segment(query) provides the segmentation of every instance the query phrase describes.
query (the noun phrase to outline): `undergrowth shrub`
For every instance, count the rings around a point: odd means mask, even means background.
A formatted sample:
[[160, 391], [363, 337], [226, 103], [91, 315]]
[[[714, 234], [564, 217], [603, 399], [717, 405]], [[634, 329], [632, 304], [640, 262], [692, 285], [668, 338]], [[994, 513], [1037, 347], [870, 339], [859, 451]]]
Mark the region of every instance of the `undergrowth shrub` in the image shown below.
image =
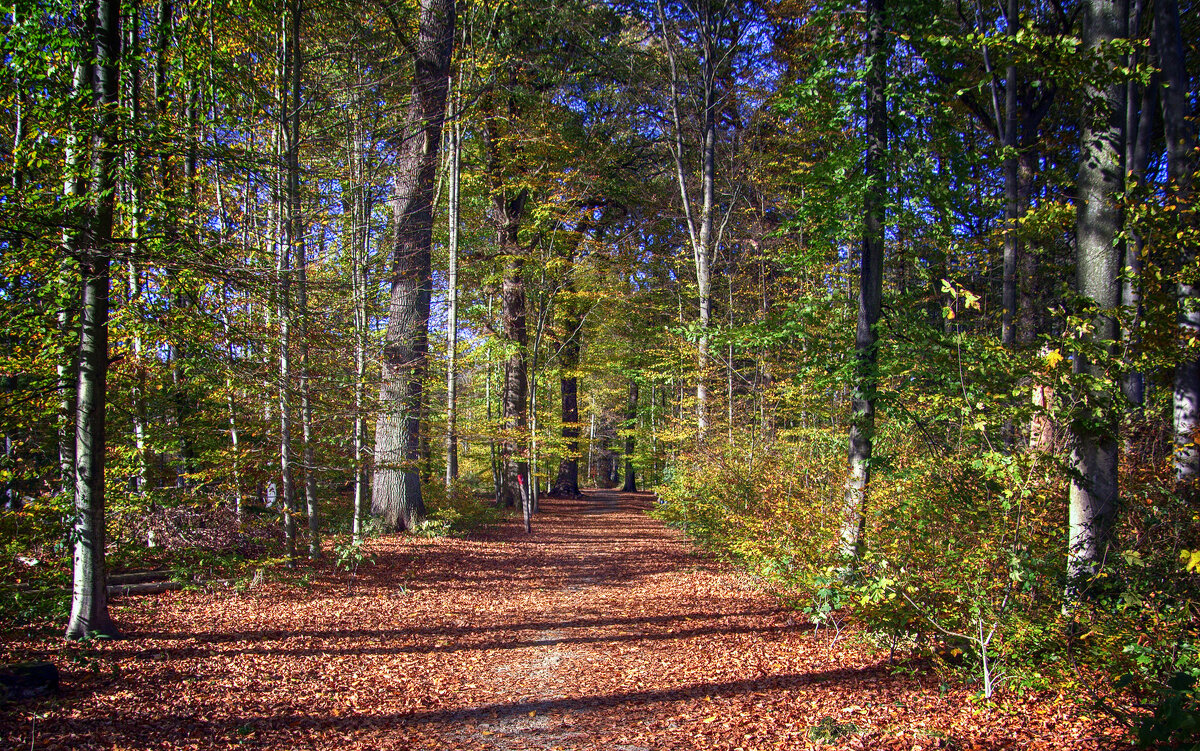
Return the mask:
[[[835, 466], [810, 444], [789, 450], [753, 451], [748, 446], [711, 447], [681, 460], [670, 468], [665, 483], [656, 489], [660, 502], [652, 514], [687, 533], [695, 542], [718, 557], [739, 563], [777, 595], [789, 601], [811, 591], [814, 581], [826, 571], [832, 559], [836, 512], [826, 490]], [[796, 469], [802, 466], [806, 469], [798, 475]], [[817, 440], [826, 437], [814, 432]]]
[[451, 536], [466, 536], [482, 528], [499, 523], [505, 514], [492, 504], [478, 497], [470, 485], [462, 481], [455, 482], [448, 489], [440, 479], [422, 484], [422, 489], [427, 515], [412, 531], [415, 535], [428, 537]]
[[1165, 455], [1127, 463], [1124, 494], [1113, 555], [1077, 599], [1069, 598], [1066, 578], [1067, 472], [1061, 453], [1016, 452], [939, 444], [899, 420], [882, 424], [878, 445], [885, 448], [874, 463], [864, 556], [851, 568], [836, 554], [845, 482], [844, 438], [834, 430], [793, 431], [766, 450], [702, 448], [681, 455], [668, 471], [654, 515], [680, 528], [716, 557], [739, 564], [787, 603], [807, 614], [814, 626], [839, 626], [849, 614], [862, 628], [862, 635], [895, 655], [928, 657], [939, 670], [978, 684], [981, 694], [1056, 688], [1119, 718], [1142, 744], [1186, 744], [1200, 732], [1200, 514], [1169, 491], [1145, 466], [1170, 467]]

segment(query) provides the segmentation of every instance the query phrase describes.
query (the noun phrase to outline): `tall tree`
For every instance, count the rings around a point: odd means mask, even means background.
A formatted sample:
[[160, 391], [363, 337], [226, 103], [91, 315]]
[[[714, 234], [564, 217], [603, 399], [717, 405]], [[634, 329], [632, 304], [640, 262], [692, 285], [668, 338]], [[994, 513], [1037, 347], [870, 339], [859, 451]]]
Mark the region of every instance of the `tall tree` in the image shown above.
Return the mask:
[[857, 558], [861, 549], [869, 487], [875, 427], [875, 410], [878, 384], [878, 334], [876, 329], [881, 313], [883, 280], [885, 201], [888, 184], [886, 166], [888, 130], [886, 97], [888, 45], [885, 37], [884, 0], [867, 0], [866, 72], [865, 77], [866, 104], [864, 176], [865, 180], [862, 242], [859, 275], [858, 311], [854, 353], [853, 399], [848, 444], [849, 475], [847, 480], [841, 534], [841, 553], [847, 559]]
[[450, 126], [450, 145], [448, 185], [448, 283], [447, 351], [446, 464], [445, 482], [448, 488], [458, 477], [458, 437], [457, 426], [458, 406], [457, 391], [458, 369], [458, 268], [459, 244], [462, 133], [460, 109], [461, 105], [460, 85], [456, 90], [451, 105], [454, 109], [454, 116]]
[[[1117, 240], [1122, 224], [1124, 87], [1119, 82], [1088, 83], [1083, 107], [1076, 212], [1076, 281], [1078, 293], [1098, 310], [1089, 338], [1090, 350], [1077, 353], [1074, 364], [1086, 409], [1071, 425], [1071, 459], [1075, 471], [1070, 483], [1068, 573], [1077, 586], [1097, 571], [1106, 556], [1116, 512], [1118, 492], [1117, 414], [1110, 394], [1103, 387], [1106, 359], [1117, 339], [1117, 324], [1110, 312], [1120, 304], [1120, 260]], [[1112, 43], [1120, 38], [1126, 22], [1124, 4], [1118, 0], [1088, 0], [1083, 7], [1083, 47], [1086, 54], [1101, 59], [1112, 54]]]
[[420, 422], [423, 382], [427, 363], [428, 329], [432, 287], [431, 272], [434, 186], [448, 91], [456, 9], [453, 0], [422, 0], [415, 52], [415, 69], [404, 142], [397, 160], [389, 319], [384, 341], [382, 380], [376, 430], [372, 510], [390, 528], [410, 528], [425, 515], [418, 466], [420, 451]]
[[696, 86], [699, 93], [699, 187], [698, 206], [693, 203], [692, 171], [686, 141], [681, 89], [683, 85], [679, 49], [683, 33], [678, 22], [669, 16], [662, 2], [658, 0], [657, 9], [669, 70], [669, 106], [672, 140], [669, 146], [695, 270], [699, 313], [699, 331], [697, 343], [696, 416], [698, 434], [703, 437], [710, 421], [706, 372], [708, 368], [712, 306], [712, 266], [716, 247], [719, 241], [716, 220], [718, 209], [716, 192], [717, 118], [721, 108], [720, 74], [719, 65], [729, 57], [737, 35], [732, 22], [732, 14], [736, 4], [714, 0], [701, 0], [685, 3], [684, 17], [696, 23], [693, 54], [699, 57], [700, 73]]
[[[1196, 170], [1196, 141], [1189, 103], [1191, 90], [1185, 59], [1178, 0], [1155, 0], [1155, 32], [1162, 87], [1162, 113], [1166, 146], [1168, 187], [1181, 225], [1194, 221], [1192, 186]], [[1173, 419], [1175, 451], [1174, 461], [1177, 486], [1193, 501], [1200, 496], [1200, 357], [1194, 344], [1200, 336], [1200, 285], [1196, 284], [1194, 266], [1199, 255], [1190, 236], [1179, 235], [1182, 241], [1180, 270], [1177, 285], [1179, 339], [1184, 350], [1174, 376]]]
[[75, 431], [75, 493], [72, 607], [66, 637], [78, 640], [96, 634], [112, 636], [117, 632], [107, 609], [105, 557], [106, 538], [105, 509], [106, 399], [107, 394], [110, 264], [112, 257], [114, 204], [121, 42], [120, 0], [95, 0], [84, 7], [85, 21], [94, 48], [86, 52], [95, 118], [90, 140], [91, 174], [88, 189], [88, 205], [78, 234], [82, 283]]

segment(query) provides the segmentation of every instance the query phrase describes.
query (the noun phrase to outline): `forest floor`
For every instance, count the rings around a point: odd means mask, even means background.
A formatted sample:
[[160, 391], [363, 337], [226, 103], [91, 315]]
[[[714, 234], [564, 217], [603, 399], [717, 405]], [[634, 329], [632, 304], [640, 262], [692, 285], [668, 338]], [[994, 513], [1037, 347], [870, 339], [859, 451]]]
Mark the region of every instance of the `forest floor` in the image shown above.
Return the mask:
[[595, 492], [580, 501], [547, 500], [530, 536], [514, 521], [475, 539], [383, 537], [369, 543], [377, 562], [360, 569], [353, 594], [347, 594], [346, 574], [324, 563], [307, 578], [265, 582], [247, 591], [184, 591], [113, 601], [113, 614], [126, 638], [79, 648], [57, 640], [11, 640], [0, 648], [0, 659], [37, 656], [56, 662], [65, 680], [61, 697], [0, 708], [0, 747], [7, 749], [420, 749], [647, 749], [1091, 749], [1120, 747], [1118, 731], [1100, 717], [1087, 716], [1052, 694], [1000, 697], [992, 706], [977, 697], [977, 686], [964, 686], [921, 663], [894, 664], [857, 633], [817, 632], [737, 573], [697, 554], [680, 534], [645, 515], [651, 495]]

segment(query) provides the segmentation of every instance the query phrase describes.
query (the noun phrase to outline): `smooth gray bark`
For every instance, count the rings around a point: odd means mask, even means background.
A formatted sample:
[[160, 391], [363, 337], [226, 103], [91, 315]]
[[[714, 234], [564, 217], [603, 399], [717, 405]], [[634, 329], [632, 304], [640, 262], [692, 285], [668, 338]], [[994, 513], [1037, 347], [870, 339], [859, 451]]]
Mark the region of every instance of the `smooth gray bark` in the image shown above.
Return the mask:
[[296, 553], [295, 495], [292, 444], [291, 376], [291, 266], [296, 240], [296, 223], [290, 193], [292, 166], [292, 145], [290, 141], [290, 67], [293, 63], [294, 48], [285, 17], [295, 13], [290, 7], [293, 12], [281, 19], [282, 66], [279, 72], [279, 101], [278, 146], [282, 163], [279, 175], [278, 196], [279, 245], [277, 249], [277, 311], [279, 330], [279, 378], [278, 389], [280, 464], [280, 495], [283, 518], [287, 566], [293, 566]]
[[700, 204], [697, 210], [692, 201], [686, 157], [681, 108], [680, 77], [675, 45], [679, 37], [672, 29], [660, 0], [657, 9], [670, 70], [670, 113], [673, 132], [671, 152], [696, 274], [700, 329], [697, 344], [696, 406], [697, 432], [702, 439], [709, 425], [708, 393], [706, 375], [709, 365], [709, 352], [712, 304], [712, 261], [717, 238], [714, 229], [716, 206], [715, 190], [716, 162], [716, 120], [718, 101], [716, 57], [722, 53], [718, 32], [721, 24], [719, 3], [701, 3], [690, 11], [699, 24], [700, 50], [700, 92], [701, 96], [699, 144], [700, 158]]
[[74, 640], [96, 635], [116, 636], [116, 629], [110, 618], [107, 605], [105, 558], [105, 475], [109, 297], [117, 140], [115, 110], [119, 95], [119, 65], [121, 37], [120, 3], [116, 0], [100, 0], [87, 8], [87, 23], [93, 27], [94, 63], [88, 63], [95, 111], [94, 129], [91, 135], [91, 177], [88, 192], [89, 204], [78, 241], [83, 275], [76, 406], [72, 608], [65, 636]]
[[[1120, 256], [1116, 242], [1122, 225], [1121, 202], [1124, 185], [1123, 156], [1124, 86], [1115, 83], [1104, 86], [1088, 85], [1083, 109], [1081, 155], [1077, 186], [1076, 227], [1076, 257], [1077, 291], [1102, 311], [1114, 310], [1120, 303]], [[1090, 412], [1097, 417], [1072, 421], [1071, 453], [1074, 470], [1069, 493], [1068, 574], [1077, 587], [1098, 570], [1107, 553], [1117, 506], [1118, 488], [1117, 463], [1118, 458], [1116, 409], [1111, 395], [1092, 387], [1089, 378], [1081, 396], [1091, 407]], [[1085, 51], [1096, 55], [1119, 36], [1125, 24], [1122, 4], [1113, 0], [1088, 0], [1083, 8], [1083, 39]], [[1102, 350], [1109, 350], [1117, 342], [1117, 323], [1110, 314], [1097, 315], [1091, 338]], [[1075, 373], [1100, 380], [1104, 375], [1104, 363], [1091, 362], [1082, 352], [1074, 358]]]

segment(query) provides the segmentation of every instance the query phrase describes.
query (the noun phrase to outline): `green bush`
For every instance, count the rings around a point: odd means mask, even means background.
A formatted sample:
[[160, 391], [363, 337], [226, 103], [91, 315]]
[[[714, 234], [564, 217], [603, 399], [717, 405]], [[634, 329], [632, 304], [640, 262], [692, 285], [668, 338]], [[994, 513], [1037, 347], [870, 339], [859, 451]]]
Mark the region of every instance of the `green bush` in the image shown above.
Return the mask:
[[423, 484], [422, 490], [428, 515], [411, 531], [416, 535], [426, 537], [454, 536], [463, 537], [485, 527], [500, 523], [504, 514], [492, 504], [480, 499], [471, 487], [463, 481], [453, 483], [449, 489], [439, 480]]

